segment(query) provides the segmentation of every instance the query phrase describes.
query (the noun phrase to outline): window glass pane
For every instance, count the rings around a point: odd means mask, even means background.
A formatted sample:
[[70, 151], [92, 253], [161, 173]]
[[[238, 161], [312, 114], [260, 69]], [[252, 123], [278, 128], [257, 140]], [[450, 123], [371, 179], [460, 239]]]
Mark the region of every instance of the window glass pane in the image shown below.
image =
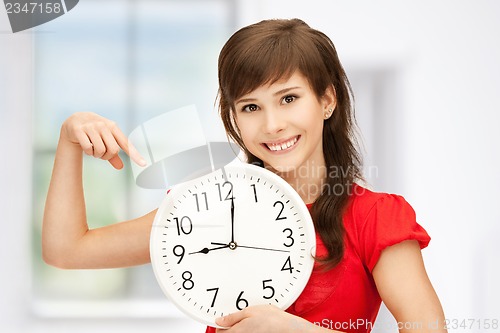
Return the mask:
[[35, 144], [37, 148], [54, 148], [54, 144], [57, 140], [61, 123], [71, 114], [78, 111], [92, 111], [113, 119], [123, 125], [127, 100], [127, 23], [128, 17], [127, 8], [122, 1], [82, 1], [76, 8], [64, 16], [38, 28], [35, 40], [35, 125]]
[[192, 104], [196, 105], [203, 123], [210, 123], [206, 128], [209, 135], [213, 135], [215, 126], [219, 124], [218, 115], [213, 106], [217, 92], [217, 62], [218, 54], [228, 36], [228, 18], [229, 8], [227, 1], [142, 1], [136, 3], [136, 29], [134, 33], [134, 64], [135, 82], [134, 91], [136, 95], [137, 122], [141, 123], [165, 112]]

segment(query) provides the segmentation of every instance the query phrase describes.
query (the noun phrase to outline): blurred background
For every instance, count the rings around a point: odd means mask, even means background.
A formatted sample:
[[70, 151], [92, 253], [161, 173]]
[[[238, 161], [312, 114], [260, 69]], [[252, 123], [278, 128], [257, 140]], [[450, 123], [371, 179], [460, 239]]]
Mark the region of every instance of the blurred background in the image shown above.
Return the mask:
[[[142, 123], [167, 111], [191, 104], [196, 105], [210, 138], [220, 137], [222, 129], [214, 106], [217, 90], [217, 55], [227, 38], [240, 27], [268, 18], [301, 18], [311, 26], [324, 32], [333, 40], [354, 89], [357, 117], [364, 141], [365, 175], [375, 190], [402, 194], [416, 210], [419, 223], [424, 226], [432, 237], [429, 247], [423, 251], [428, 273], [439, 296], [448, 319], [476, 324], [456, 329], [461, 331], [480, 332], [500, 331], [476, 326], [500, 318], [500, 270], [497, 257], [500, 253], [500, 152], [500, 103], [497, 99], [500, 89], [500, 2], [493, 0], [454, 0], [406, 2], [394, 0], [369, 1], [219, 0], [152, 1], [84, 0], [64, 16], [31, 30], [12, 34], [6, 12], [0, 8], [0, 206], [2, 229], [0, 233], [0, 329], [4, 332], [164, 332], [202, 332], [204, 328], [178, 312], [163, 295], [155, 280], [150, 265], [124, 269], [67, 271], [50, 267], [41, 260], [40, 233], [43, 208], [60, 127], [64, 120], [76, 111], [93, 111], [116, 121], [126, 134]], [[85, 158], [85, 186], [90, 225], [94, 227], [144, 214], [159, 205], [164, 191], [142, 189], [135, 185], [129, 164], [118, 173], [105, 162]], [[391, 323], [390, 315], [383, 308], [378, 319], [384, 329]]]

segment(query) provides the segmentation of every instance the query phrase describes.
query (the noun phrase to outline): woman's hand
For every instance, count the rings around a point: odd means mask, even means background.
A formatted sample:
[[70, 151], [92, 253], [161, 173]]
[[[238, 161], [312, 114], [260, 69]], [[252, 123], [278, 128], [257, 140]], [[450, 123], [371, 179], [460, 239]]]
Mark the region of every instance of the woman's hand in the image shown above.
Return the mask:
[[272, 333], [311, 332], [322, 331], [320, 327], [316, 326], [301, 318], [288, 313], [272, 305], [259, 305], [246, 308], [241, 311], [216, 319], [216, 324], [226, 329], [217, 329], [216, 333], [235, 333], [240, 332], [265, 333]]
[[61, 130], [61, 139], [79, 145], [85, 154], [108, 161], [114, 168], [119, 169], [123, 168], [123, 162], [118, 154], [121, 148], [136, 163], [141, 166], [145, 166], [146, 162], [115, 123], [112, 121], [94, 113], [88, 112], [80, 112], [72, 115], [63, 123]]

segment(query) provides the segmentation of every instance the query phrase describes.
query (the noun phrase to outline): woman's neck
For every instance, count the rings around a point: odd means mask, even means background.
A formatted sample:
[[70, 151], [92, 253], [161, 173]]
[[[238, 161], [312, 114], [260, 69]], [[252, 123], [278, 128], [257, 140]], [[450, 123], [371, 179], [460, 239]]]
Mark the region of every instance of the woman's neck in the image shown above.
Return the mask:
[[278, 171], [267, 165], [266, 168], [272, 171], [281, 177], [293, 187], [306, 204], [313, 203], [321, 194], [327, 174], [325, 165], [312, 165], [300, 166], [299, 168], [288, 171]]

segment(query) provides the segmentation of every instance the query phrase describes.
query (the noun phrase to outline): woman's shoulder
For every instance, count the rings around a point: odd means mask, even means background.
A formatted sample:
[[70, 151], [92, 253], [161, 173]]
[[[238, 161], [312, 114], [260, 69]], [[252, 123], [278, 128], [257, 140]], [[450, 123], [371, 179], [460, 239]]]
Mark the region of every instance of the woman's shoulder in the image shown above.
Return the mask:
[[414, 218], [415, 213], [413, 209], [403, 196], [396, 194], [384, 192], [378, 192], [368, 188], [366, 185], [355, 183], [351, 186], [349, 196], [350, 198], [346, 213], [349, 216], [359, 223], [365, 223], [369, 215], [385, 216], [403, 212], [410, 215]]
[[430, 237], [422, 226], [417, 222], [415, 212], [411, 205], [400, 195], [381, 192], [376, 192], [358, 184], [352, 186], [350, 197], [350, 202], [344, 216], [344, 225], [346, 229], [347, 236], [351, 239], [363, 261], [371, 271], [375, 265], [380, 255], [381, 251], [387, 247], [401, 242], [407, 240], [417, 240], [421, 248], [426, 247], [430, 241]]
[[402, 195], [386, 192], [380, 192], [370, 188], [368, 185], [361, 183], [353, 183], [349, 190], [350, 204], [354, 204], [360, 208], [370, 208], [377, 203], [381, 201], [401, 201], [401, 203], [406, 202], [406, 201]]

